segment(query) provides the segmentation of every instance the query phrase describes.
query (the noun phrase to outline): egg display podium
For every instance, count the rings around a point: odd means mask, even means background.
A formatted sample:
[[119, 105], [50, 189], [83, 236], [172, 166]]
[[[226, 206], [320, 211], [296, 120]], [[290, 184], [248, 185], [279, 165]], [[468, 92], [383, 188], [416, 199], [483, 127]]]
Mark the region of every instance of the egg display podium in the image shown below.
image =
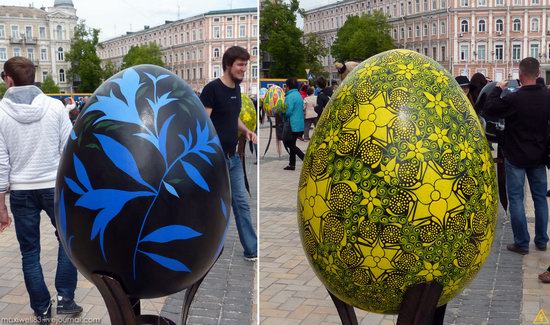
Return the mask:
[[227, 168], [218, 137], [202, 104], [191, 88], [181, 79], [164, 68], [151, 65], [140, 65], [121, 71], [101, 85], [95, 92], [81, 112], [68, 141], [59, 166], [56, 188], [55, 206], [59, 237], [68, 256], [81, 273], [98, 287], [106, 303], [112, 324], [173, 324], [173, 322], [155, 315], [140, 315], [139, 300], [164, 296], [187, 289], [182, 315], [182, 323], [186, 322], [189, 307], [200, 284], [221, 253], [227, 229], [231, 203]]
[[490, 148], [474, 109], [452, 76], [434, 60], [412, 51], [399, 49], [382, 53], [365, 60], [349, 74], [332, 96], [319, 121], [305, 157], [298, 188], [298, 224], [304, 251], [313, 270], [327, 289], [337, 308], [343, 324], [358, 324], [353, 307], [376, 313], [398, 314], [398, 324], [442, 324], [447, 303], [471, 282], [489, 255], [495, 232], [498, 200], [495, 171]]

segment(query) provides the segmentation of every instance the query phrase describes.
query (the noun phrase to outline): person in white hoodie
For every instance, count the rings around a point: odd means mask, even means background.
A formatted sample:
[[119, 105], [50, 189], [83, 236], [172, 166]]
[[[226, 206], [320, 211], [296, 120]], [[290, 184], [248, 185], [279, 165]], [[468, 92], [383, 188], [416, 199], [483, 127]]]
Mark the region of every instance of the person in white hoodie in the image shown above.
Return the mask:
[[[40, 261], [40, 212], [44, 210], [55, 228], [54, 209], [54, 190], [58, 165], [63, 149], [71, 131], [72, 126], [65, 108], [61, 101], [47, 96], [38, 88], [34, 86], [35, 68], [31, 61], [22, 57], [14, 57], [5, 62], [3, 71], [0, 76], [6, 84], [7, 90], [0, 102], [0, 232], [11, 224], [5, 201], [6, 194], [9, 189], [10, 208], [14, 219], [15, 229], [22, 257], [22, 266], [25, 283], [30, 299], [30, 305], [41, 324], [49, 324], [51, 316], [51, 307], [50, 294], [45, 283]], [[77, 314], [83, 311], [74, 301], [74, 293], [77, 281], [77, 272], [58, 240], [59, 245], [55, 286], [58, 294], [57, 305], [57, 314]]]

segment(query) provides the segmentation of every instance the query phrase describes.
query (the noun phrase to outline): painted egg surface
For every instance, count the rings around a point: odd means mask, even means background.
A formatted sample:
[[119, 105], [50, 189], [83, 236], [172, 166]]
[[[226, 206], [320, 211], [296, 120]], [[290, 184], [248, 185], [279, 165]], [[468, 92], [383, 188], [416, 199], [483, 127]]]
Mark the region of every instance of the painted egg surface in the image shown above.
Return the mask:
[[285, 94], [282, 88], [278, 86], [274, 85], [268, 89], [264, 98], [264, 110], [269, 114], [278, 113], [284, 111], [284, 102]]
[[321, 117], [305, 157], [299, 184], [298, 201], [298, 222], [303, 246], [311, 266], [327, 288], [344, 302], [365, 310], [380, 313], [397, 313], [406, 289], [416, 283], [436, 281], [444, 287], [439, 305], [445, 304], [462, 290], [474, 278], [489, 254], [494, 235], [497, 210], [497, 185], [491, 153], [474, 110], [453, 77], [436, 62], [415, 52], [406, 50], [392, 50], [372, 57], [360, 64], [338, 88]]
[[256, 130], [257, 120], [257, 116], [255, 107], [252, 101], [248, 95], [244, 93], [241, 93], [241, 102], [242, 102], [240, 114], [240, 119], [245, 125], [248, 129], [254, 132]]
[[220, 254], [227, 229], [230, 205], [229, 180], [225, 161], [217, 134], [199, 99], [185, 82], [164, 68], [150, 65], [140, 65], [120, 72], [101, 85], [93, 94], [77, 120], [61, 160], [56, 185], [56, 217], [60, 239], [71, 260], [88, 280], [95, 272], [110, 275], [119, 281], [130, 297], [149, 298], [167, 295], [188, 287], [205, 275]]

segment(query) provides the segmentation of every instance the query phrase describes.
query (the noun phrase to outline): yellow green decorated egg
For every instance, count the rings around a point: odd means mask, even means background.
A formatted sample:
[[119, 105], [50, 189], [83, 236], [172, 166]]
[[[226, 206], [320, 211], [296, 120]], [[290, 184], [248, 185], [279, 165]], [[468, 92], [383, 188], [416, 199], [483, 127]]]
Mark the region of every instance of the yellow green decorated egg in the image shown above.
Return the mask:
[[284, 102], [285, 94], [282, 88], [278, 86], [274, 85], [267, 89], [263, 102], [264, 106], [264, 110], [269, 114], [278, 113], [284, 111]]
[[240, 114], [240, 118], [241, 120], [249, 130], [254, 131], [256, 130], [257, 120], [257, 116], [255, 107], [251, 99], [245, 93], [241, 93], [241, 102], [242, 102]]
[[305, 157], [299, 184], [298, 199], [298, 224], [305, 253], [314, 271], [329, 291], [346, 303], [368, 311], [380, 313], [397, 313], [406, 289], [413, 284], [434, 281], [444, 286], [438, 305], [445, 304], [464, 289], [479, 271], [489, 254], [495, 231], [498, 198], [495, 172], [491, 152], [475, 112], [453, 77], [437, 62], [413, 51], [393, 50], [369, 58], [354, 69], [332, 96], [319, 121]]

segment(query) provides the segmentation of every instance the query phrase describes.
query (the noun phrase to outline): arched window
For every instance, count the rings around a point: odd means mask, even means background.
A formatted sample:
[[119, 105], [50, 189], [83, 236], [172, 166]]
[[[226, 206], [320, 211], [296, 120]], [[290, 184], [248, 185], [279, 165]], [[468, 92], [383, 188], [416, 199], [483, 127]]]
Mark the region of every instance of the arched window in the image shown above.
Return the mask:
[[503, 30], [503, 20], [501, 19], [497, 19], [495, 23], [495, 30], [498, 32], [502, 32]]
[[61, 25], [57, 25], [56, 30], [56, 37], [58, 40], [62, 40], [63, 38], [63, 34], [62, 27]]
[[64, 51], [62, 47], [59, 47], [57, 51], [57, 60], [60, 61], [64, 61]]
[[482, 20], [479, 20], [478, 25], [478, 31], [481, 32], [485, 32], [486, 30], [486, 23], [484, 19], [480, 19]]
[[423, 36], [428, 36], [428, 25], [426, 24], [424, 24], [423, 31]]
[[220, 50], [217, 48], [216, 47], [213, 51], [213, 57], [215, 58], [219, 58], [220, 56]]
[[519, 32], [521, 29], [521, 20], [518, 18], [517, 18], [513, 20], [513, 31], [515, 32]]
[[469, 25], [467, 20], [462, 20], [461, 23], [461, 32], [468, 32], [469, 30]]
[[536, 32], [540, 31], [539, 30], [539, 19], [537, 18], [532, 18], [531, 21], [531, 31]]
[[64, 83], [65, 81], [65, 73], [64, 69], [60, 69], [59, 72], [59, 81], [60, 83]]
[[252, 56], [257, 56], [258, 54], [258, 49], [257, 47], [253, 47], [252, 50]]

